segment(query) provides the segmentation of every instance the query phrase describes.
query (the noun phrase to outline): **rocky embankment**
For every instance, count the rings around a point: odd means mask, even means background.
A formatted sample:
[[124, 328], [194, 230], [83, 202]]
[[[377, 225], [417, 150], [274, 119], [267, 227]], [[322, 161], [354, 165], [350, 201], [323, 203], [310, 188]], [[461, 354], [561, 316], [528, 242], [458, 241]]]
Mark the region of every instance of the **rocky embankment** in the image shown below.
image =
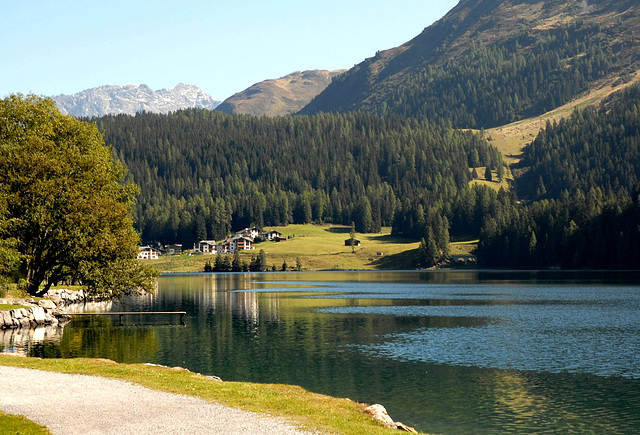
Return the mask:
[[19, 308], [0, 311], [0, 329], [27, 328], [48, 325], [57, 325], [61, 320], [63, 321], [68, 317], [62, 312], [52, 300], [41, 300], [36, 303], [27, 301], [14, 302], [16, 300], [4, 300], [0, 299], [0, 303], [7, 304], [25, 305], [28, 308]]
[[73, 291], [65, 289], [56, 289], [48, 292], [45, 299], [36, 300], [32, 298], [8, 298], [0, 299], [0, 304], [19, 305], [26, 307], [0, 311], [0, 329], [33, 328], [41, 326], [55, 326], [70, 319], [70, 317], [65, 312], [64, 307], [70, 304], [85, 302], [89, 300], [88, 295], [81, 290], [77, 291]]

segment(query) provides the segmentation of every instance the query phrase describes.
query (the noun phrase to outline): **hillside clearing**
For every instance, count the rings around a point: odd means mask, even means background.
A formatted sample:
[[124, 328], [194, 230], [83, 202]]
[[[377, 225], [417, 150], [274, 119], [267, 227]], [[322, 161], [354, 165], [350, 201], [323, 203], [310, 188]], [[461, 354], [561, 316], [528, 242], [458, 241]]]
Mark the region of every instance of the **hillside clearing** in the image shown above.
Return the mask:
[[636, 72], [630, 80], [624, 83], [617, 83], [622, 80], [618, 79], [614, 83], [606, 83], [592, 90], [556, 109], [539, 116], [518, 121], [502, 126], [485, 130], [485, 136], [502, 154], [505, 163], [509, 166], [519, 163], [522, 157], [522, 148], [535, 139], [537, 135], [545, 126], [548, 121], [553, 123], [571, 115], [574, 110], [596, 105], [614, 93], [624, 89], [640, 80], [640, 72]]

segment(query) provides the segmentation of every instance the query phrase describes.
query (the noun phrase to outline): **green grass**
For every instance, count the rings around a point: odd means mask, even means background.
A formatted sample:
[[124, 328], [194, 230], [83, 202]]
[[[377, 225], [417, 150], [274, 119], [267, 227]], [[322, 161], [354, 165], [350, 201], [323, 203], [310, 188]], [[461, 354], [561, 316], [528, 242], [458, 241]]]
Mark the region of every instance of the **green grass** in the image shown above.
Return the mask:
[[509, 165], [517, 164], [522, 159], [522, 148], [533, 140], [545, 126], [547, 121], [553, 122], [569, 116], [576, 109], [582, 109], [586, 107], [596, 105], [613, 93], [640, 81], [640, 74], [635, 74], [631, 81], [624, 83], [619, 83], [615, 78], [609, 83], [603, 83], [599, 86], [559, 107], [554, 110], [532, 118], [523, 119], [507, 125], [500, 126], [486, 130], [486, 137], [491, 138], [490, 144], [496, 147], [502, 153], [504, 161]]
[[[188, 371], [138, 364], [119, 364], [109, 360], [99, 359], [53, 359], [19, 358], [0, 355], [0, 364], [66, 373], [73, 373], [114, 378], [129, 381], [156, 390], [192, 396], [211, 402], [221, 403], [233, 407], [283, 418], [306, 429], [329, 433], [350, 434], [390, 434], [398, 431], [383, 427], [366, 415], [363, 411], [363, 405], [344, 398], [337, 398], [309, 392], [298, 386], [275, 384], [259, 384], [235, 382], [220, 382]], [[4, 419], [13, 422], [14, 417], [0, 415], [0, 427], [4, 427]], [[14, 432], [17, 433], [44, 433], [34, 426], [34, 432]]]
[[20, 435], [52, 434], [47, 428], [29, 420], [22, 416], [6, 414], [0, 411], [0, 433], [5, 434]]
[[0, 311], [10, 310], [24, 308], [30, 308], [24, 305], [12, 304], [0, 304]]
[[[241, 251], [240, 256], [242, 262], [249, 263], [252, 256], [257, 256], [261, 249], [265, 251], [269, 270], [274, 264], [279, 272], [284, 261], [291, 271], [299, 258], [304, 271], [337, 270], [398, 270], [414, 268], [419, 242], [413, 240], [391, 236], [389, 228], [383, 228], [380, 234], [355, 234], [362, 243], [353, 253], [351, 247], [343, 244], [349, 237], [350, 227], [338, 225], [308, 225], [291, 225], [283, 227], [269, 227], [264, 230], [276, 229], [289, 239], [282, 242], [265, 241], [256, 245], [256, 249], [252, 251]], [[140, 260], [151, 262], [159, 272], [203, 272], [206, 262], [215, 262], [215, 254], [167, 256], [156, 260]], [[471, 255], [477, 245], [477, 240], [452, 242], [450, 246], [452, 255]]]
[[[269, 227], [264, 230], [276, 229], [289, 239], [280, 243], [267, 241], [257, 244], [254, 251], [240, 252], [240, 259], [249, 264], [252, 255], [257, 255], [261, 249], [265, 251], [269, 270], [273, 264], [279, 271], [284, 261], [290, 269], [295, 267], [297, 259], [301, 261], [303, 270], [363, 270], [406, 269], [413, 268], [414, 251], [418, 248], [420, 242], [391, 236], [389, 228], [384, 228], [380, 234], [355, 234], [362, 243], [353, 253], [350, 246], [345, 246], [344, 241], [349, 238], [350, 227], [335, 225], [291, 225], [283, 227]], [[188, 255], [165, 257], [155, 260], [148, 260], [161, 272], [202, 272], [207, 261], [213, 262], [216, 256], [204, 254], [195, 256]]]
[[479, 240], [477, 239], [470, 240], [462, 240], [450, 243], [450, 255], [454, 256], [461, 255], [475, 255], [475, 254]]

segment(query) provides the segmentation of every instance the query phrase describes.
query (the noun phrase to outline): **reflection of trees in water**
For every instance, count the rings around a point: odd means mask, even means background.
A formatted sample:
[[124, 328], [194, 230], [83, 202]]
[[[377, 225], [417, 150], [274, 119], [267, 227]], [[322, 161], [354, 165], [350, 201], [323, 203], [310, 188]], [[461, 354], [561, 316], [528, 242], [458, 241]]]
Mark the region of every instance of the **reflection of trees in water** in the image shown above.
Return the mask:
[[234, 317], [245, 320], [253, 324], [259, 323], [260, 317], [265, 316], [269, 319], [277, 319], [278, 313], [278, 298], [268, 297], [263, 297], [255, 292], [243, 291], [265, 287], [259, 282], [260, 278], [257, 274], [243, 273], [212, 273], [200, 275], [197, 280], [191, 275], [185, 276], [177, 275], [164, 278], [160, 281], [160, 288], [157, 294], [145, 296], [135, 301], [135, 306], [142, 309], [146, 307], [158, 310], [186, 310], [190, 314], [205, 318], [215, 312], [217, 317], [231, 312]]
[[[80, 316], [63, 325], [0, 330], [0, 352], [34, 357], [67, 358], [87, 357], [94, 358], [108, 358], [120, 362], [137, 362], [151, 360], [160, 348], [154, 330], [158, 325], [144, 323], [136, 326], [127, 320], [120, 326], [118, 316], [100, 317]], [[68, 305], [65, 309], [71, 313], [84, 313], [118, 311], [125, 301], [102, 301]], [[152, 302], [156, 295], [148, 295], [140, 298]]]
[[60, 358], [77, 358], [81, 357], [94, 358], [106, 358], [125, 363], [131, 363], [152, 360], [160, 348], [156, 334], [156, 328], [163, 326], [145, 324], [139, 325], [128, 324], [118, 325], [118, 319], [109, 317], [81, 317], [68, 324], [59, 345], [58, 352]]

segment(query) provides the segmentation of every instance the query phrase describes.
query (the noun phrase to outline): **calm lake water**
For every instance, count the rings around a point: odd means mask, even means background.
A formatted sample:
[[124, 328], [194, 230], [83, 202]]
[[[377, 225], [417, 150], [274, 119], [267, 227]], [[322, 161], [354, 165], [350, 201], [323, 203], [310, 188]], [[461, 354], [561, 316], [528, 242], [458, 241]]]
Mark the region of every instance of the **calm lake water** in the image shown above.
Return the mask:
[[174, 316], [124, 318], [79, 318], [68, 324], [58, 339], [34, 341], [27, 347], [30, 355], [48, 357], [101, 357], [123, 362], [147, 362], [184, 367], [200, 373], [220, 376], [223, 380], [296, 384], [317, 392], [385, 406], [392, 418], [426, 432], [447, 434], [534, 433], [640, 433], [640, 275], [636, 273], [558, 272], [319, 272], [243, 274], [177, 274], [161, 276], [157, 295], [110, 305], [109, 310], [161, 311], [186, 310], [185, 326]]

